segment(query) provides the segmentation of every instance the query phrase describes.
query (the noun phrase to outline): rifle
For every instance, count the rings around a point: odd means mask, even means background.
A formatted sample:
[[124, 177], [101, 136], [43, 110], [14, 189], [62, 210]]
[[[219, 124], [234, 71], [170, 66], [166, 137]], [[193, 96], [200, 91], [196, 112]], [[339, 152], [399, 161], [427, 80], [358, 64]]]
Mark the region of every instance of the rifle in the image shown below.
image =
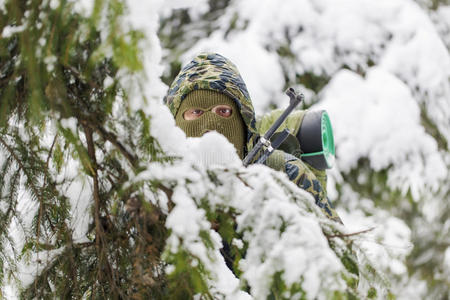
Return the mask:
[[254, 160], [256, 156], [261, 150], [265, 145], [266, 149], [263, 153], [254, 163], [258, 163], [263, 164], [272, 153], [276, 149], [280, 146], [290, 133], [288, 129], [284, 129], [275, 140], [276, 141], [271, 142], [270, 140], [275, 132], [281, 125], [287, 117], [294, 109], [304, 98], [304, 94], [297, 94], [293, 88], [288, 88], [285, 93], [290, 99], [289, 105], [280, 116], [262, 137], [260, 137], [257, 143], [243, 160], [243, 165], [248, 166]]

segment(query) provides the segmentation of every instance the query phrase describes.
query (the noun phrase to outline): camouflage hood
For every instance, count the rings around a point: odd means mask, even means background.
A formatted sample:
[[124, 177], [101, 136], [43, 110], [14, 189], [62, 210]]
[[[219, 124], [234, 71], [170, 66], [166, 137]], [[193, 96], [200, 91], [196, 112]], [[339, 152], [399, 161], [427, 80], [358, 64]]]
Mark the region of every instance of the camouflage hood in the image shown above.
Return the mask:
[[256, 129], [255, 115], [253, 106], [245, 84], [236, 66], [226, 58], [216, 53], [201, 53], [182, 69], [173, 82], [164, 101], [175, 117], [181, 104], [181, 103], [191, 91], [202, 89], [211, 90], [225, 94], [234, 101], [239, 109], [243, 120], [247, 128], [247, 149], [251, 149], [258, 135]]

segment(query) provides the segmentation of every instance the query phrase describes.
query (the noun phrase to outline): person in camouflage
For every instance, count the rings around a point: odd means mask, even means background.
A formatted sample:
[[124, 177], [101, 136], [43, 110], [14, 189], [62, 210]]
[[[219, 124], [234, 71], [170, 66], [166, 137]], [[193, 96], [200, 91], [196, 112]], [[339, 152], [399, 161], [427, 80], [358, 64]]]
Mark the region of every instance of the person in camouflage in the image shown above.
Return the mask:
[[[216, 131], [222, 134], [234, 145], [239, 156], [242, 160], [256, 143], [259, 136], [255, 114], [251, 99], [244, 82], [236, 66], [226, 58], [217, 53], [202, 53], [197, 56], [180, 71], [170, 87], [164, 101], [174, 116], [177, 125], [185, 132], [188, 137], [198, 137], [209, 131]], [[277, 150], [266, 160], [266, 165], [276, 170], [285, 172], [291, 181], [308, 192], [314, 197], [316, 205], [318, 205], [328, 218], [341, 222], [337, 214], [326, 196], [326, 192], [322, 186], [319, 180], [309, 166], [298, 158], [281, 150]]]

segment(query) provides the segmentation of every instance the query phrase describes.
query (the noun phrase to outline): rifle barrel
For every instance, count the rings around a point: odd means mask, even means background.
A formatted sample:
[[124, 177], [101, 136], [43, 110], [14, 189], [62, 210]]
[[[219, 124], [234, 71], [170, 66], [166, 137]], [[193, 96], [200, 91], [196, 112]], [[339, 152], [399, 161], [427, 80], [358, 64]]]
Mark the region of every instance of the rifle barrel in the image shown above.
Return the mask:
[[[265, 143], [270, 143], [270, 139], [275, 132], [281, 125], [287, 117], [294, 109], [304, 98], [304, 94], [297, 94], [293, 88], [288, 88], [285, 93], [289, 96], [290, 100], [290, 104], [283, 112], [269, 129], [264, 135], [264, 136], [259, 139], [257, 143], [244, 159], [243, 162], [244, 166], [248, 166]], [[269, 154], [270, 155], [271, 151]]]

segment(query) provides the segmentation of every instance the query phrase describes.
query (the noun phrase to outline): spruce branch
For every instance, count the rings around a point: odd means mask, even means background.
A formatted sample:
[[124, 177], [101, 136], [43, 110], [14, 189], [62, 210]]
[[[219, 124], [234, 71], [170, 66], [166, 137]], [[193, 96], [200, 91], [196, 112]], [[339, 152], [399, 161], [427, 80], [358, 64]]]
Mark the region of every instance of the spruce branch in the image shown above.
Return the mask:
[[116, 147], [118, 148], [120, 152], [124, 155], [131, 165], [135, 168], [137, 167], [138, 160], [136, 156], [129, 152], [121, 142], [119, 142], [117, 136], [113, 133], [109, 132], [102, 127], [100, 126], [96, 126], [95, 129], [104, 139], [109, 141], [110, 142]]
[[101, 90], [101, 87], [96, 84], [95, 82], [88, 80], [74, 67], [70, 65], [63, 62], [62, 61], [62, 65], [66, 68], [70, 70], [75, 76], [76, 78], [82, 82], [87, 84], [93, 89]]
[[328, 238], [335, 238], [339, 237], [340, 238], [353, 236], [358, 235], [372, 231], [376, 228], [374, 227], [368, 229], [356, 232], [347, 234], [339, 234], [329, 235], [325, 233], [323, 234]]
[[71, 245], [75, 248], [81, 248], [79, 249], [91, 247], [95, 245], [95, 243], [93, 242], [85, 242], [81, 243], [76, 243]]
[[108, 258], [106, 246], [105, 233], [101, 216], [101, 210], [104, 204], [100, 196], [99, 180], [98, 175], [98, 166], [95, 153], [95, 147], [92, 128], [88, 126], [83, 126], [87, 144], [89, 157], [91, 161], [93, 183], [94, 213], [94, 217], [96, 237], [95, 241], [96, 245], [97, 256], [99, 260], [99, 264], [97, 274], [99, 282], [102, 282], [104, 270], [101, 268], [104, 262], [107, 272], [108, 280], [112, 288], [118, 295], [123, 294], [116, 284], [117, 280], [117, 275], [114, 269], [111, 265]]
[[247, 183], [240, 175], [240, 173], [235, 173], [236, 177], [247, 187], [251, 189], [255, 189]]
[[96, 165], [97, 165], [95, 153], [95, 148], [93, 140], [93, 133], [90, 127], [84, 125], [84, 130], [87, 143], [88, 150], [88, 154], [90, 158], [92, 167], [91, 169], [93, 181], [93, 185], [94, 191], [93, 190], [94, 206], [94, 217], [96, 237], [96, 244], [97, 254], [100, 260], [101, 260], [104, 245], [103, 244], [103, 239], [104, 233], [100, 218], [101, 202], [99, 193], [99, 189], [97, 169]]
[[124, 145], [120, 142], [115, 134], [108, 131], [101, 126], [90, 120], [85, 118], [78, 117], [79, 121], [85, 128], [88, 127], [92, 130], [96, 131], [103, 139], [108, 141], [116, 147], [128, 161], [133, 168], [136, 168], [138, 164], [138, 158], [133, 154], [128, 151]]
[[[39, 202], [41, 207], [42, 207], [44, 202], [44, 198], [42, 196], [42, 192], [34, 185], [32, 181], [33, 177], [28, 171], [28, 170], [22, 162], [22, 161], [4, 139], [0, 136], [0, 142], [8, 152], [11, 155], [18, 165], [20, 170], [24, 173], [28, 180], [33, 193], [37, 198]], [[37, 236], [39, 236], [39, 231], [41, 215], [42, 210], [40, 209], [39, 215], [38, 217]], [[46, 215], [47, 220], [53, 232], [55, 228], [48, 215]]]
[[[44, 205], [42, 201], [40, 201], [38, 216], [37, 220], [37, 224], [36, 231], [37, 229], [36, 235], [37, 239], [39, 239], [40, 233], [40, 226], [44, 208]], [[49, 163], [53, 148], [56, 142], [57, 136], [57, 134], [56, 134], [53, 141], [48, 154], [46, 162], [46, 168], [48, 168]], [[47, 174], [49, 172], [45, 172], [44, 177], [42, 189], [44, 189], [46, 184]], [[48, 220], [50, 224], [51, 224], [50, 220]]]
[[[16, 214], [16, 206], [17, 200], [16, 200], [18, 189], [19, 183], [20, 171], [15, 171], [9, 179], [10, 189], [8, 197], [4, 197], [8, 199], [9, 203], [7, 211], [3, 215], [3, 220], [0, 221], [4, 223], [4, 220], [9, 220], [10, 213]], [[0, 178], [0, 191], [2, 191], [6, 182], [5, 176], [9, 171], [11, 167], [13, 161], [12, 157], [7, 157], [4, 162], [2, 170], [0, 171], [4, 174], [2, 178]], [[4, 199], [1, 196], [0, 200]]]
[[[46, 167], [48, 168], [49, 163], [51, 156], [53, 152], [54, 144], [55, 146], [58, 137], [58, 133], [57, 133], [54, 138], [51, 146], [49, 150], [46, 162]], [[46, 173], [45, 175], [47, 175]], [[45, 180], [44, 181], [45, 183]]]
[[168, 208], [170, 212], [175, 205], [172, 200], [173, 190], [167, 187], [162, 184], [158, 184], [158, 188], [163, 191], [166, 195], [168, 199]]
[[[18, 165], [20, 170], [22, 170], [27, 177], [28, 178], [31, 180], [32, 176], [28, 173], [27, 168], [23, 165], [22, 160], [18, 157], [14, 151], [0, 135], [0, 142], [8, 152], [14, 159]], [[40, 191], [33, 185], [31, 185], [31, 187], [35, 195], [38, 197], [41, 195]]]

